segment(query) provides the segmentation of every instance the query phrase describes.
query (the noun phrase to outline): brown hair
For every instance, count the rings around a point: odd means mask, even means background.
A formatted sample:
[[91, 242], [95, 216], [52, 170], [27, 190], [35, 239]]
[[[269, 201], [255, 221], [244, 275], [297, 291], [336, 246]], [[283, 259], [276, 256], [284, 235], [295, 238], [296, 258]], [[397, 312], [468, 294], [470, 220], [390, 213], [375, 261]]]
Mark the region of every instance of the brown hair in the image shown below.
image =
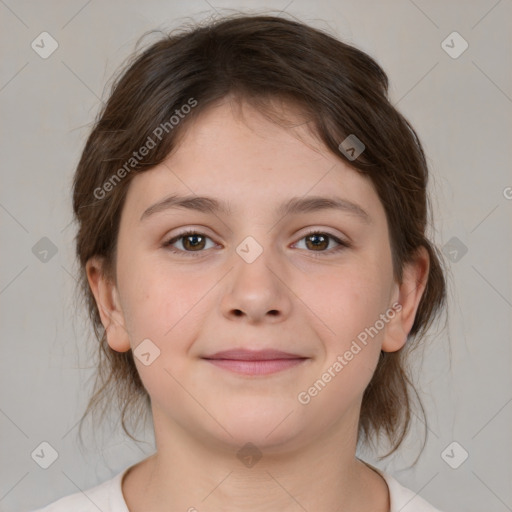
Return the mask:
[[[403, 265], [411, 260], [419, 247], [425, 247], [430, 257], [428, 281], [406, 344], [400, 351], [389, 353], [381, 352], [377, 368], [363, 396], [358, 437], [370, 442], [383, 431], [393, 446], [387, 456], [398, 449], [409, 429], [412, 410], [412, 392], [418, 397], [407, 371], [406, 357], [446, 303], [445, 279], [438, 250], [426, 237], [427, 216], [430, 211], [427, 190], [428, 169], [421, 143], [411, 125], [393, 106], [387, 96], [388, 78], [377, 63], [365, 53], [319, 30], [283, 17], [234, 15], [203, 25], [199, 24], [166, 35], [133, 57], [113, 85], [110, 96], [99, 115], [85, 146], [74, 177], [73, 206], [78, 225], [76, 249], [81, 269], [80, 285], [99, 344], [98, 368], [93, 395], [82, 419], [103, 401], [103, 414], [108, 405], [120, 407], [123, 430], [132, 437], [126, 426], [127, 416], [131, 420], [149, 409], [149, 397], [138, 375], [131, 351], [119, 353], [109, 348], [94, 297], [87, 282], [85, 263], [93, 256], [103, 257], [105, 274], [115, 281], [116, 242], [123, 203], [132, 177], [162, 162], [177, 145], [188, 124], [210, 106], [229, 96], [256, 104], [260, 110], [272, 112], [271, 101], [278, 99], [297, 106], [314, 128], [316, 134], [334, 154], [358, 171], [370, 178], [385, 209], [389, 228], [395, 278], [401, 283]], [[364, 152], [355, 160], [349, 159], [339, 148], [341, 142], [352, 133], [366, 146]], [[140, 148], [149, 146], [149, 139], [156, 144], [143, 156], [133, 154]], [[171, 116], [179, 116], [179, 123], [171, 122]]]

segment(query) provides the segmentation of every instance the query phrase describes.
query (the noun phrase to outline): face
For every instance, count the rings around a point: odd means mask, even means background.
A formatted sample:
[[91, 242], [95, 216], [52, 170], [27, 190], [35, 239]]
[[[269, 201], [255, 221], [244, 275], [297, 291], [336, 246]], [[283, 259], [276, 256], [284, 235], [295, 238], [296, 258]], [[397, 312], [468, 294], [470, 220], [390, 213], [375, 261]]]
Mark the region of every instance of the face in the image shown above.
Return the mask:
[[[418, 273], [406, 272], [401, 287], [393, 278], [391, 254], [385, 211], [371, 182], [332, 154], [307, 132], [304, 125], [293, 130], [277, 126], [245, 103], [242, 117], [227, 101], [203, 113], [188, 130], [178, 148], [159, 166], [135, 176], [129, 187], [120, 222], [115, 285], [103, 281], [92, 260], [87, 272], [107, 327], [109, 346], [118, 351], [134, 350], [137, 369], [151, 398], [156, 432], [180, 428], [205, 440], [241, 447], [249, 440], [260, 447], [299, 446], [332, 432], [355, 432], [363, 393], [374, 372], [381, 350], [397, 351], [407, 339], [422, 289], [417, 287]], [[215, 355], [226, 350], [281, 352], [249, 355], [245, 352]], [[181, 204], [167, 200], [171, 197], [194, 199]]]

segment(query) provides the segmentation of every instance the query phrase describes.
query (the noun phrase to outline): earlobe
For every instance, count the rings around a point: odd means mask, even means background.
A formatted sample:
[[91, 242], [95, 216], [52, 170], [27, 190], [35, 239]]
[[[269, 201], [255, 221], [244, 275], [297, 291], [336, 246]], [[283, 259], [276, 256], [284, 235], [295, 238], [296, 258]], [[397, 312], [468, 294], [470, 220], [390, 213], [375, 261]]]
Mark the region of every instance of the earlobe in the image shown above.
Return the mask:
[[114, 282], [105, 275], [103, 268], [103, 260], [98, 257], [92, 257], [86, 264], [86, 271], [89, 284], [97, 305], [102, 323], [105, 329], [109, 346], [114, 350], [118, 352], [127, 352], [130, 348], [130, 341], [125, 326], [124, 316], [121, 308], [117, 289]]
[[386, 326], [386, 331], [382, 346], [382, 350], [386, 352], [394, 352], [402, 348], [405, 344], [414, 322], [419, 304], [425, 290], [429, 274], [430, 259], [427, 250], [423, 247], [419, 247], [413, 260], [405, 264], [403, 271], [403, 275], [402, 284], [397, 284], [398, 292], [398, 298], [396, 301], [401, 306], [394, 308], [396, 313]]

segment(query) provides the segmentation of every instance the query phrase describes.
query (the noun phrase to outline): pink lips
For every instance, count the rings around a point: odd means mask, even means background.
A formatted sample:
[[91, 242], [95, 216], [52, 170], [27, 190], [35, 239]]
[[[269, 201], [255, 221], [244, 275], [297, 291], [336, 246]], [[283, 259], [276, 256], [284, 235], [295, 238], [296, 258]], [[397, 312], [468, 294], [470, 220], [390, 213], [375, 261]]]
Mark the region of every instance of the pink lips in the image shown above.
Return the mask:
[[210, 356], [206, 356], [205, 359], [216, 366], [222, 368], [241, 374], [252, 375], [261, 375], [273, 373], [293, 367], [301, 363], [307, 359], [298, 355], [275, 350], [267, 350], [253, 351], [241, 349], [234, 349], [225, 351], [218, 352]]

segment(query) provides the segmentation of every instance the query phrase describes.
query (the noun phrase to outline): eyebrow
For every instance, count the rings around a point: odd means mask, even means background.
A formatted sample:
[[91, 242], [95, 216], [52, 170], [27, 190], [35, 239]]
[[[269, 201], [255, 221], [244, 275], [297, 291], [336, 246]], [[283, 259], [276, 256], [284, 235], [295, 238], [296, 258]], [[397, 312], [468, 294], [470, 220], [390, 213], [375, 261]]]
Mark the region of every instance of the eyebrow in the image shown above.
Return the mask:
[[[367, 224], [371, 223], [371, 219], [367, 212], [358, 205], [345, 199], [334, 197], [308, 196], [306, 197], [294, 197], [279, 206], [275, 211], [275, 216], [282, 217], [289, 215], [305, 213], [309, 213], [322, 210], [333, 209], [342, 211], [356, 216]], [[140, 218], [140, 222], [156, 213], [175, 208], [181, 208], [211, 214], [223, 213], [227, 215], [231, 215], [231, 209], [228, 203], [221, 202], [213, 198], [202, 196], [193, 195], [185, 196], [175, 194], [166, 197], [151, 206], [144, 211]]]

